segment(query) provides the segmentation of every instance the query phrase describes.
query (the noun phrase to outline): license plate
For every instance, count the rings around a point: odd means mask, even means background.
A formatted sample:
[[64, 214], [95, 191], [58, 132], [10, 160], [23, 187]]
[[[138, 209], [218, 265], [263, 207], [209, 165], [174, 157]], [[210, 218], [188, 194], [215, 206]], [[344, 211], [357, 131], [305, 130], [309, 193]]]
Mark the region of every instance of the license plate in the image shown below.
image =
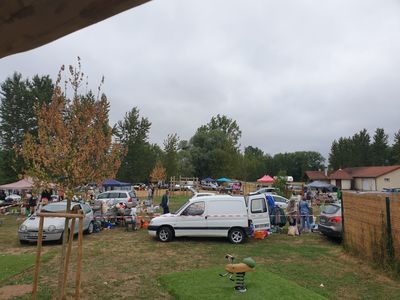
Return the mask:
[[323, 218], [320, 218], [320, 223], [325, 223], [327, 221]]

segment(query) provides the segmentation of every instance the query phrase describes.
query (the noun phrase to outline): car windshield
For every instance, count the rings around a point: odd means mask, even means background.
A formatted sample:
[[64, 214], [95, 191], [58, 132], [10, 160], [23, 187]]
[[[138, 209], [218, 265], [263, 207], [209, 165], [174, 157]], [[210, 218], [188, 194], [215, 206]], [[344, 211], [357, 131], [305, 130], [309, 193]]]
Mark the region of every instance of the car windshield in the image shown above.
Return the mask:
[[324, 208], [323, 213], [328, 214], [333, 214], [337, 212], [340, 208], [339, 206], [333, 205], [329, 205]]
[[65, 212], [66, 210], [66, 204], [64, 203], [54, 203], [56, 204], [51, 204], [47, 205], [42, 208], [41, 212]]
[[284, 198], [278, 197], [274, 197], [275, 202], [279, 202], [286, 203], [287, 202]]
[[108, 198], [108, 193], [103, 193], [105, 194], [99, 194], [97, 198], [98, 199], [104, 199]]
[[186, 205], [191, 201], [188, 201], [184, 203], [175, 213], [175, 214], [179, 214], [183, 209], [184, 207], [185, 209]]

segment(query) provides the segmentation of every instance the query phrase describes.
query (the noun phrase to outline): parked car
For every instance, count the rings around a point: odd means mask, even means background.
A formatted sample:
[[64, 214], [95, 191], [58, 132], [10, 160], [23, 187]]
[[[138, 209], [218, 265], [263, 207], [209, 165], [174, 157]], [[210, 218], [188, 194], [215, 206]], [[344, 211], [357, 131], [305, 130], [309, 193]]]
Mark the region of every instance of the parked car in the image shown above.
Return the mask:
[[[43, 234], [43, 241], [56, 241], [54, 240], [62, 241], [65, 223], [65, 218], [53, 217], [44, 217]], [[21, 243], [33, 242], [38, 239], [39, 217], [35, 214], [24, 221], [19, 228], [18, 233], [19, 239]], [[83, 226], [84, 231], [89, 234], [93, 232], [93, 212], [91, 208], [88, 204], [83, 203], [71, 202], [71, 209], [78, 205], [85, 215]], [[63, 201], [61, 202], [50, 203], [41, 208], [41, 212], [46, 212], [53, 213], [66, 211], [66, 207], [67, 201]], [[76, 223], [74, 230], [74, 234], [78, 233], [78, 220]]]
[[207, 190], [214, 190], [214, 191], [218, 190], [218, 185], [214, 183], [210, 183], [212, 182], [208, 183], [202, 184], [202, 189]]
[[264, 194], [267, 193], [275, 193], [275, 195], [278, 190], [276, 188], [270, 187], [264, 187], [266, 188], [261, 188], [255, 191], [256, 192], [252, 192], [248, 195]]
[[136, 207], [138, 202], [138, 200], [135, 192], [133, 191], [119, 190], [113, 190], [111, 191], [107, 191], [99, 194], [96, 198], [94, 202], [94, 207], [99, 208], [103, 205], [101, 204], [105, 204], [109, 207], [107, 208], [111, 208], [114, 206], [119, 203], [124, 203], [129, 207]]
[[142, 183], [137, 183], [133, 185], [133, 188], [136, 190], [145, 190], [146, 188], [146, 184]]
[[334, 237], [342, 237], [342, 223], [341, 208], [341, 204], [336, 203], [334, 204], [330, 204], [326, 206], [320, 214], [318, 228], [321, 233], [327, 236]]
[[289, 200], [286, 198], [282, 196], [274, 194], [270, 194], [271, 198], [272, 196], [275, 202], [275, 205], [283, 209], [286, 209], [288, 205]]
[[5, 204], [7, 205], [9, 204], [13, 204], [21, 202], [21, 198], [22, 199], [20, 195], [15, 194], [11, 194], [7, 196], [6, 196], [5, 200]]
[[166, 214], [160, 216], [152, 219], [148, 227], [148, 231], [150, 235], [156, 237], [162, 242], [168, 242], [172, 240], [176, 237], [185, 236], [220, 237], [227, 237], [231, 243], [238, 244], [244, 242], [246, 238], [251, 232], [253, 228], [257, 230], [268, 230], [270, 227], [270, 222], [267, 202], [264, 196], [258, 195], [248, 197], [238, 196], [217, 195], [215, 196], [208, 196], [191, 198], [174, 213]]
[[400, 188], [383, 188], [382, 191], [388, 193], [400, 193]]

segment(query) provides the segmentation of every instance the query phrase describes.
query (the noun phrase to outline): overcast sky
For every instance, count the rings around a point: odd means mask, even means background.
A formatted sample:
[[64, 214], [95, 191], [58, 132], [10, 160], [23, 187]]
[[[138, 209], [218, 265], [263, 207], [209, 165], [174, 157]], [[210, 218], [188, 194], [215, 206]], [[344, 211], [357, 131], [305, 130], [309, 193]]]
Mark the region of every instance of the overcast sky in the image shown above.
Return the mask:
[[103, 89], [111, 104], [110, 120], [114, 123], [123, 118], [124, 113], [137, 105], [141, 113], [151, 121], [150, 141], [161, 145], [168, 133], [177, 133], [181, 139], [189, 139], [198, 127], [206, 123], [216, 114], [224, 114], [237, 121], [242, 131], [241, 146], [256, 146], [270, 154], [303, 150], [319, 151], [327, 158], [333, 139], [343, 136], [350, 136], [364, 128], [372, 134], [377, 127], [383, 127], [393, 141], [393, 133], [400, 129], [400, 1], [336, 0], [327, 1], [277, 0], [155, 0], [72, 34], [34, 50], [0, 59], [0, 82], [17, 70], [25, 76], [50, 74], [54, 79], [61, 64], [75, 64], [77, 55], [81, 57], [84, 72], [89, 75], [89, 83], [95, 90], [103, 74], [106, 80]]

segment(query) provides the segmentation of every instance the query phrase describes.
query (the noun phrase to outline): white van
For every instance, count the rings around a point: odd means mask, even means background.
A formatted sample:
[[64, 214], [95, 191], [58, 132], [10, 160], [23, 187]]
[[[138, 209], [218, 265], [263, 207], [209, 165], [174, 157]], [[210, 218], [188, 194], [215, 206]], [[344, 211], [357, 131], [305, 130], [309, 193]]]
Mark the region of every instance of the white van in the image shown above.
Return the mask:
[[217, 195], [189, 199], [185, 204], [174, 213], [166, 214], [160, 216], [152, 219], [148, 227], [148, 231], [150, 235], [155, 236], [162, 242], [169, 242], [175, 237], [183, 236], [216, 237], [227, 237], [232, 243], [237, 244], [242, 243], [251, 232], [253, 228], [257, 230], [270, 229], [270, 222], [267, 202], [264, 195], [255, 195], [246, 197], [240, 196]]

